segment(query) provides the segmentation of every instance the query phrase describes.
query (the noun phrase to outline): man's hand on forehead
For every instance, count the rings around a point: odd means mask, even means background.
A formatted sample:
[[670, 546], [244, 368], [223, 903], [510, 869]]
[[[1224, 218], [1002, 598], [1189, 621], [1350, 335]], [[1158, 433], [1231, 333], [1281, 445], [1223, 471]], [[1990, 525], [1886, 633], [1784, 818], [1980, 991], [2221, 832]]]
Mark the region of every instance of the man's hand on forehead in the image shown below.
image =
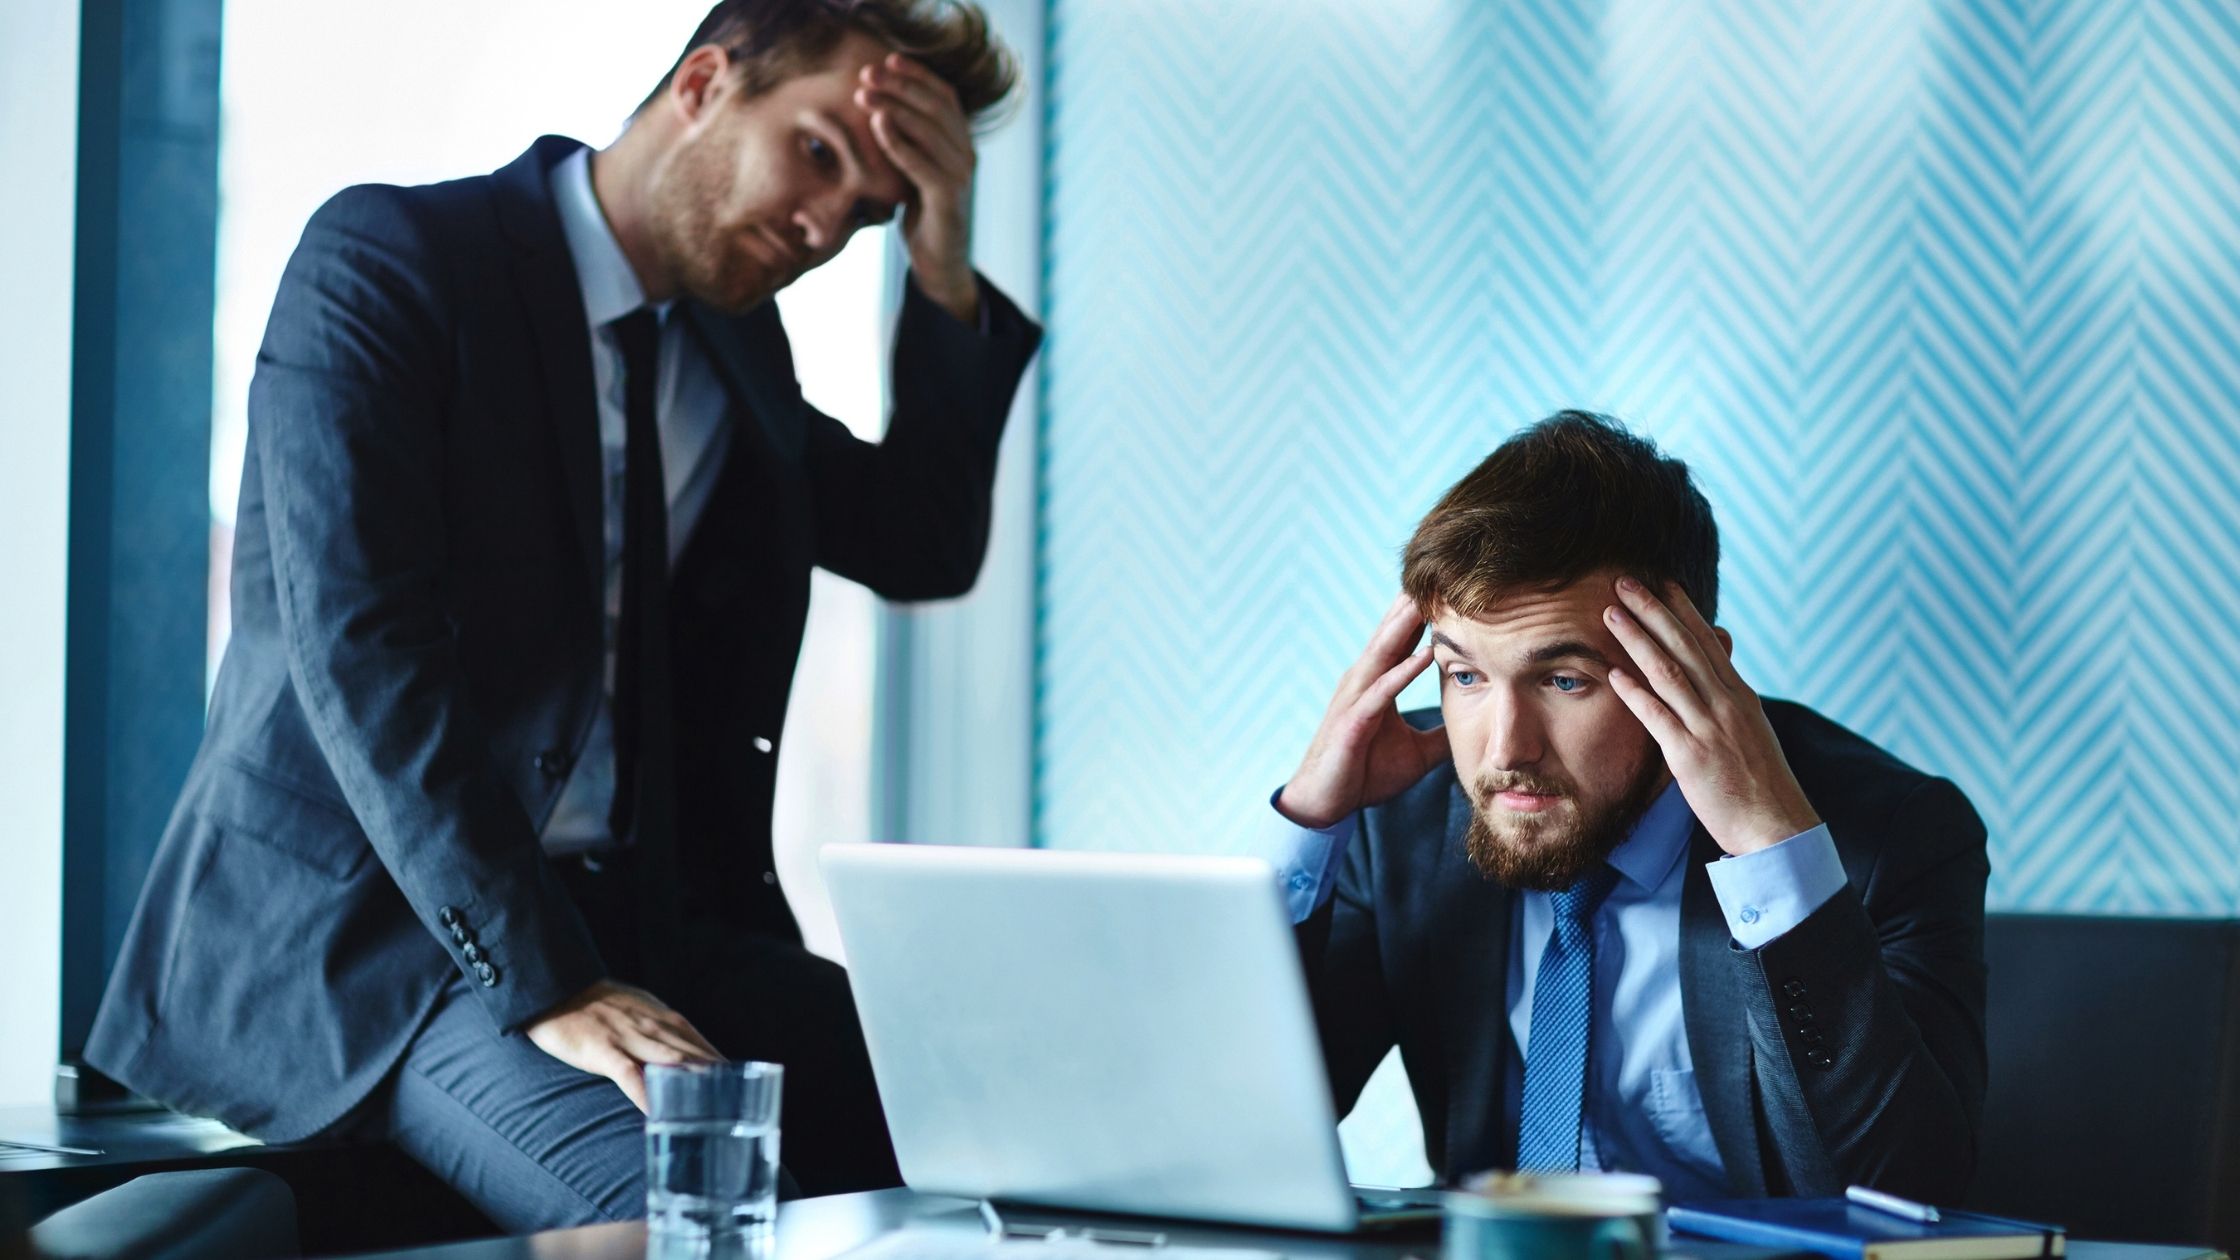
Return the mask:
[[1278, 795], [1277, 809], [1293, 822], [1317, 829], [1328, 827], [1357, 810], [1396, 797], [1450, 758], [1444, 726], [1419, 731], [1408, 725], [1397, 708], [1397, 695], [1433, 662], [1429, 645], [1418, 646], [1427, 627], [1413, 599], [1403, 593], [1392, 602], [1359, 658], [1341, 679], [1299, 768]]
[[976, 160], [970, 125], [951, 86], [922, 65], [896, 52], [859, 70], [854, 102], [868, 112], [873, 139], [913, 189], [905, 204], [902, 227], [915, 278], [924, 294], [959, 318], [970, 322], [977, 317], [978, 293], [970, 262], [970, 195]]
[[1819, 826], [1821, 821], [1792, 773], [1756, 694], [1736, 672], [1725, 644], [1678, 585], [1667, 585], [1663, 599], [1633, 578], [1618, 580], [1617, 603], [1604, 609], [1604, 619], [1630, 659], [1630, 667], [1613, 667], [1608, 675], [1613, 689], [1660, 746], [1669, 769], [1699, 821], [1728, 854], [1738, 856], [1773, 845]]

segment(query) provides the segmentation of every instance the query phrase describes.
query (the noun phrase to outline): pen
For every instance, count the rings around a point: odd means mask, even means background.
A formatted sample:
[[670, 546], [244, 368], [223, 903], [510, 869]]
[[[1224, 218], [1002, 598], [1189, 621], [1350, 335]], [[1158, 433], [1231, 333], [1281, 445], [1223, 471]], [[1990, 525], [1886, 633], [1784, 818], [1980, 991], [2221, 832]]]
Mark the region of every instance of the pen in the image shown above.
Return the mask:
[[1924, 1223], [1937, 1223], [1942, 1219], [1939, 1209], [1869, 1188], [1855, 1185], [1846, 1188], [1845, 1197], [1850, 1202], [1908, 1220]]

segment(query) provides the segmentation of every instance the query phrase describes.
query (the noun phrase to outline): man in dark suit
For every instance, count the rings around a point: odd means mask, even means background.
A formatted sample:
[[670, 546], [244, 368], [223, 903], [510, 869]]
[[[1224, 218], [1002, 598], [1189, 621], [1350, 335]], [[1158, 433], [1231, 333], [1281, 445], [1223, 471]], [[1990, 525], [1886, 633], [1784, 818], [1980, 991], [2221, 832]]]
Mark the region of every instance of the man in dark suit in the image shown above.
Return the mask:
[[[496, 174], [420, 188], [354, 187], [316, 213], [283, 279], [256, 370], [233, 574], [233, 635], [214, 690], [206, 736], [156, 858], [87, 1049], [90, 1061], [147, 1096], [280, 1142], [344, 1130], [390, 1136], [510, 1229], [643, 1215], [643, 1066], [727, 1055], [786, 1064], [785, 1159], [811, 1193], [897, 1179], [844, 973], [805, 952], [774, 875], [769, 821], [775, 758], [815, 565], [902, 600], [956, 596], [971, 588], [985, 549], [998, 438], [1039, 330], [968, 265], [972, 122], [1008, 94], [1016, 72], [976, 9], [906, 0], [723, 0], [619, 140], [602, 152], [550, 136]], [[898, 209], [911, 266], [894, 349], [894, 413], [883, 441], [866, 444], [804, 402], [771, 294]]]
[[[1338, 690], [1302, 764], [1274, 801], [1286, 828], [1277, 841], [1341, 1114], [1396, 1043], [1422, 1116], [1430, 1164], [1449, 1181], [1483, 1169], [1619, 1169], [1657, 1174], [1674, 1198], [1836, 1193], [1855, 1182], [1931, 1199], [1957, 1199], [1971, 1176], [1986, 1079], [1982, 921], [1987, 866], [1983, 826], [1962, 794], [1800, 705], [1758, 698], [1733, 668], [1731, 636], [1715, 626], [1717, 527], [1685, 466], [1604, 418], [1564, 412], [1506, 441], [1423, 519], [1405, 553], [1402, 594]], [[1436, 662], [1441, 674], [1441, 710], [1402, 715], [1394, 700], [1409, 681]]]

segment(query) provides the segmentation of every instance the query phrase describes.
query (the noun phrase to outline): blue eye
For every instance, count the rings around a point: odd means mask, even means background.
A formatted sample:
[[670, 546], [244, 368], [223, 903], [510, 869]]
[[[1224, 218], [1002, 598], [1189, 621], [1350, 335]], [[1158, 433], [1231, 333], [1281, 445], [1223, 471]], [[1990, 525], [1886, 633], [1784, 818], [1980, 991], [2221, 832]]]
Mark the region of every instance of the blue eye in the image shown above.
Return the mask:
[[807, 138], [806, 148], [810, 157], [818, 166], [828, 168], [836, 164], [837, 156], [831, 146], [821, 139], [812, 135]]
[[1584, 688], [1586, 684], [1585, 680], [1574, 676], [1562, 675], [1557, 675], [1550, 678], [1550, 683], [1559, 693], [1568, 694], [1573, 694]]
[[1458, 686], [1466, 688], [1474, 685], [1478, 675], [1470, 670], [1450, 668], [1446, 672], [1447, 678]]

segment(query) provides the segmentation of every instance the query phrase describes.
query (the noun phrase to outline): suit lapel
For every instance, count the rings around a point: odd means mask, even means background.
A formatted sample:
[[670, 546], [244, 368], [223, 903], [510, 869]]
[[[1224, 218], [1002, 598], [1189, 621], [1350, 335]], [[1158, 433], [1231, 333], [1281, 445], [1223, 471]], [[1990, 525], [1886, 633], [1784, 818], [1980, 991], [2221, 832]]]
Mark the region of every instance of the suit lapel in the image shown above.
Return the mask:
[[599, 481], [601, 458], [589, 335], [580, 285], [546, 182], [551, 167], [581, 146], [578, 142], [548, 135], [494, 176], [500, 222], [517, 247], [512, 270], [535, 349], [578, 545], [595, 602], [601, 595], [604, 580], [603, 511]]
[[685, 303], [689, 324], [718, 370], [733, 403], [749, 422], [739, 425], [739, 440], [757, 441], [785, 467], [801, 462], [804, 427], [799, 421], [800, 397], [792, 377], [782, 382], [775, 379], [773, 365], [758, 362], [747, 344], [760, 323], [770, 323], [770, 337], [782, 339], [783, 331], [773, 303], [765, 303], [742, 316], [727, 318], [695, 303]]
[[1752, 1090], [1752, 1047], [1741, 1015], [1747, 1006], [1738, 971], [1731, 958], [1731, 934], [1708, 875], [1708, 864], [1719, 859], [1721, 851], [1699, 822], [1692, 825], [1687, 869], [1684, 874], [1678, 958], [1685, 1028], [1697, 1083], [1716, 1145], [1727, 1170], [1730, 1187], [1738, 1194], [1754, 1196], [1766, 1193]]
[[1450, 987], [1440, 1004], [1448, 1087], [1443, 1176], [1513, 1164], [1513, 1138], [1501, 1131], [1502, 1094], [1507, 1066], [1507, 996], [1513, 891], [1485, 877], [1468, 859], [1465, 839], [1470, 817], [1470, 804], [1459, 782], [1452, 789], [1437, 881], [1442, 904], [1436, 916], [1435, 957], [1446, 960]]

